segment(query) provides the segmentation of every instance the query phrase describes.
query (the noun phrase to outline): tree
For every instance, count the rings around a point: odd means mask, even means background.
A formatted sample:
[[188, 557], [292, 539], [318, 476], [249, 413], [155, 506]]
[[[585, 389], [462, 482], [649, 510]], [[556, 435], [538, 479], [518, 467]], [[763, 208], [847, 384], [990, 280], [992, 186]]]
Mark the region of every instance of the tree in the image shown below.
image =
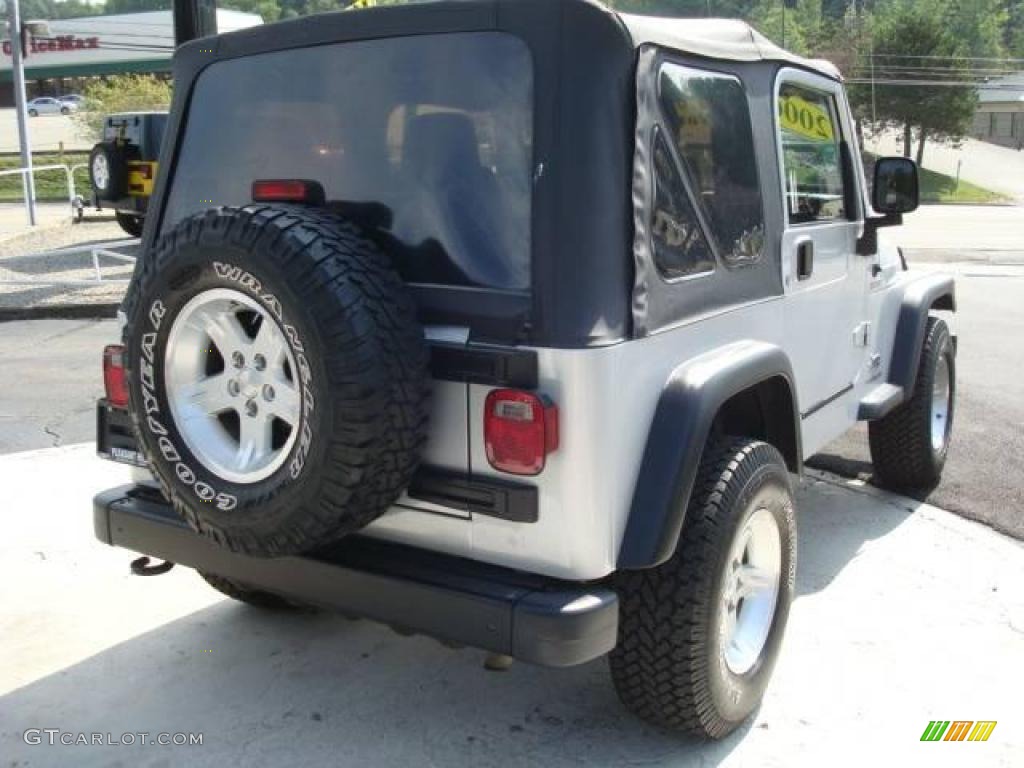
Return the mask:
[[102, 137], [103, 123], [107, 115], [120, 112], [131, 112], [168, 109], [171, 102], [172, 86], [169, 80], [152, 75], [126, 74], [93, 80], [86, 86], [83, 94], [86, 101], [84, 110], [72, 114], [72, 118], [82, 130], [82, 134], [88, 134], [98, 141]]
[[851, 87], [851, 97], [861, 105], [860, 114], [864, 114], [863, 104], [872, 103], [876, 128], [897, 127], [903, 130], [905, 156], [911, 156], [913, 133], [918, 136], [917, 161], [922, 162], [926, 142], [929, 138], [948, 141], [959, 141], [968, 133], [977, 104], [977, 96], [973, 86], [935, 85], [934, 81], [963, 82], [969, 77], [969, 69], [961, 51], [962, 45], [951, 33], [942, 12], [941, 2], [905, 1], [892, 4], [875, 16], [873, 35], [874, 73], [878, 81], [873, 100], [868, 86], [859, 85]]

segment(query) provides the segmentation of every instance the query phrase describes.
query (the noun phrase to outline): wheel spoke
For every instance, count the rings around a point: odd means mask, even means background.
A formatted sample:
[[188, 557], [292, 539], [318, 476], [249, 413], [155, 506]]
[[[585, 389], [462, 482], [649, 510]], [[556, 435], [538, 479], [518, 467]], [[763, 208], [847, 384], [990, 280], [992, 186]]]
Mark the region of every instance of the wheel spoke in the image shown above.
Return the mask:
[[190, 417], [201, 416], [212, 416], [228, 410], [235, 409], [237, 405], [236, 399], [231, 396], [228, 389], [229, 375], [222, 373], [198, 381], [183, 391], [182, 395], [186, 402], [192, 406]]
[[282, 367], [286, 359], [286, 343], [283, 335], [271, 318], [264, 317], [255, 338], [252, 343], [252, 353], [264, 356], [267, 368], [271, 370], [277, 370]]
[[283, 381], [274, 386], [274, 398], [271, 402], [267, 403], [267, 407], [273, 415], [293, 427], [299, 423], [301, 400], [299, 391], [291, 382]]
[[243, 413], [240, 417], [239, 433], [239, 445], [236, 457], [237, 467], [242, 471], [263, 460], [271, 452], [272, 440], [271, 420], [262, 414], [255, 417], [249, 417]]
[[218, 348], [222, 356], [227, 359], [233, 351], [248, 347], [252, 343], [234, 313], [203, 309], [196, 312], [195, 320]]
[[737, 582], [736, 593], [737, 597], [747, 597], [771, 588], [774, 582], [774, 578], [770, 571], [748, 564], [740, 566], [736, 575]]

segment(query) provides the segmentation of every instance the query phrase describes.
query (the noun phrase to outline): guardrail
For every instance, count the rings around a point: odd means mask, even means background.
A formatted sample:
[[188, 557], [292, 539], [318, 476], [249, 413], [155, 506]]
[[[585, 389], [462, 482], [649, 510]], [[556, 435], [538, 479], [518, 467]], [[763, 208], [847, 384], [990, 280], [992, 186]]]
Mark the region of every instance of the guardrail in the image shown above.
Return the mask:
[[[34, 166], [30, 169], [22, 168], [0, 170], [0, 177], [4, 176], [21, 175], [24, 186], [26, 175], [30, 173], [34, 175], [39, 172], [61, 170], [65, 173], [68, 195], [68, 201], [71, 208], [71, 219], [80, 218], [84, 212], [84, 208], [77, 194], [74, 179], [74, 170], [88, 166], [81, 164], [70, 166], [59, 164]], [[32, 216], [29, 209], [29, 202], [26, 198], [25, 203], [26, 215], [31, 226]]]
[[114, 241], [100, 244], [66, 248], [34, 254], [40, 258], [53, 257], [64, 257], [81, 253], [89, 253], [94, 277], [88, 278], [76, 278], [44, 279], [34, 278], [0, 278], [0, 285], [88, 287], [103, 284], [128, 284], [131, 278], [103, 278], [100, 257], [130, 263], [135, 261], [135, 256], [116, 251], [106, 246], [115, 245], [125, 247], [139, 245], [139, 239], [127, 239], [122, 241]]

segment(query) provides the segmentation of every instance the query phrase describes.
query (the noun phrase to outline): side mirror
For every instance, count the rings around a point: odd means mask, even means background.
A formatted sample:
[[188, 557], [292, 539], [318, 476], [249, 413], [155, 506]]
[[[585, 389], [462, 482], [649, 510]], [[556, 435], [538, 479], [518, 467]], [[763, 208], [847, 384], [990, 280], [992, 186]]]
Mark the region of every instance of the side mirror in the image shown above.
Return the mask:
[[872, 205], [877, 212], [887, 215], [898, 215], [916, 210], [919, 204], [919, 182], [917, 165], [911, 160], [903, 157], [884, 157], [877, 160], [875, 166], [872, 199]]

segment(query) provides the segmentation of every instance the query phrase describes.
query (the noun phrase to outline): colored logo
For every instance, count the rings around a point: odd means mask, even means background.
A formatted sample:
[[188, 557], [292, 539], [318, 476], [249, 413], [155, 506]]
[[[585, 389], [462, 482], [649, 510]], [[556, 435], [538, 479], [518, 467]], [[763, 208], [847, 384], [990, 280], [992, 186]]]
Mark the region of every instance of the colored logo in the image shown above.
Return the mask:
[[920, 741], [988, 741], [998, 721], [930, 721], [921, 737]]

